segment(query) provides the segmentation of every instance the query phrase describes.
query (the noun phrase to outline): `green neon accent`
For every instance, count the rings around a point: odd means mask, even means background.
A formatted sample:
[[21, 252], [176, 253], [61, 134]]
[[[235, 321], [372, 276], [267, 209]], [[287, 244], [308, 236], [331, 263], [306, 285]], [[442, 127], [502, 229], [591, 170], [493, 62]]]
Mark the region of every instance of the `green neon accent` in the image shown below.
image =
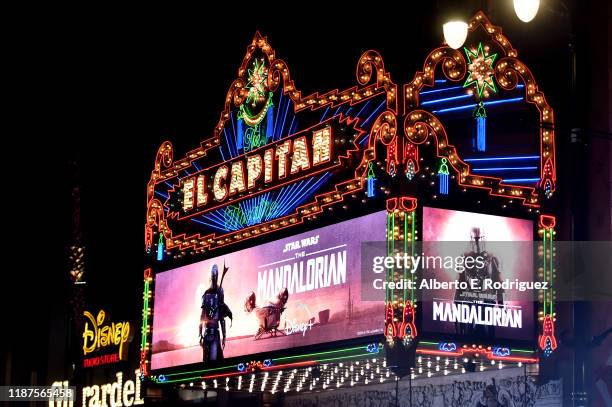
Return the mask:
[[433, 345], [437, 345], [440, 343], [438, 342], [433, 342], [421, 341], [418, 343], [425, 344]]
[[[364, 356], [371, 356], [379, 353], [379, 351], [375, 353], [365, 353], [353, 355], [328, 358], [315, 360], [316, 363], [322, 363], [337, 360], [341, 360], [352, 359]], [[201, 379], [201, 376], [192, 376], [184, 378], [171, 380], [166, 380], [162, 383], [166, 384], [169, 383], [174, 383], [184, 381], [196, 380]], [[170, 375], [166, 375], [167, 378]], [[159, 383], [161, 382], [155, 380]], [[279, 359], [274, 359], [277, 360]]]
[[[360, 346], [356, 347], [346, 348], [327, 351], [318, 352], [307, 354], [303, 354], [284, 357], [278, 358], [273, 358], [274, 361], [286, 360], [290, 359], [303, 358], [313, 356], [322, 355], [360, 350], [364, 349], [364, 346]], [[200, 370], [182, 372], [167, 374], [164, 376], [169, 377], [191, 374], [204, 373], [209, 372], [227, 369], [236, 369], [238, 365], [230, 365], [219, 367]], [[168, 380], [163, 383], [169, 382]]]
[[368, 169], [367, 178], [370, 179], [375, 178], [375, 176], [374, 167], [372, 162], [369, 162]]
[[531, 354], [536, 353], [532, 350], [515, 349], [511, 348], [511, 352], [515, 353], [527, 353]]
[[[387, 233], [386, 237], [387, 245], [387, 255], [389, 254], [390, 248], [390, 241], [389, 237], [390, 233], [390, 215], [391, 214], [387, 213]], [[388, 295], [388, 289], [386, 289], [385, 292], [385, 303], [389, 302]], [[388, 281], [388, 272], [385, 267], [386, 281]]]
[[[493, 76], [493, 64], [498, 54], [486, 55], [481, 41], [475, 53], [464, 46], [464, 50], [468, 59], [468, 70], [469, 74], [463, 86], [464, 88], [474, 84], [476, 88], [479, 97], [480, 99], [485, 88], [490, 88], [493, 92], [497, 93], [497, 90]], [[483, 62], [489, 66], [490, 72], [486, 78], [473, 78], [473, 71], [469, 68], [473, 63], [473, 59], [477, 58], [482, 58]]]
[[439, 166], [438, 174], [440, 174], [449, 175], [449, 171], [446, 158], [442, 158], [441, 161], [440, 168]]
[[323, 359], [316, 360], [317, 363], [321, 363], [335, 360], [339, 360], [355, 358], [363, 356], [371, 356], [379, 353], [380, 351], [376, 352], [378, 353], [370, 353], [360, 354], [348, 356], [339, 357]]
[[147, 332], [148, 321], [149, 299], [149, 282], [147, 278], [144, 282], [144, 287], [143, 310], [143, 320], [141, 330], [141, 350], [145, 350], [146, 346]]
[[481, 101], [480, 101], [474, 111], [474, 117], [476, 118], [481, 117], [486, 118], [487, 116], [485, 106], [483, 102]]
[[550, 256], [549, 279], [549, 288], [550, 286], [549, 292], [550, 298], [549, 297], [550, 310], [550, 314], [552, 318], [553, 314], [553, 309], [554, 303], [553, 292], [554, 294], [553, 287], [554, 278], [553, 271], [553, 229], [551, 228], [549, 229], [550, 237], [550, 248], [549, 252]]
[[[416, 210], [415, 209], [411, 214], [411, 253], [413, 259], [414, 259], [415, 249], [415, 243], [416, 239], [415, 234], [416, 212]], [[415, 298], [414, 291], [415, 293], [414, 285], [413, 283], [413, 287], [411, 290], [411, 299], [413, 306], [415, 302]], [[411, 272], [411, 281], [414, 281], [415, 274]]]
[[158, 383], [168, 384], [169, 383], [175, 383], [184, 381], [188, 381], [201, 379], [201, 376], [191, 376], [193, 377], [181, 378], [183, 379], [166, 380], [162, 382], [157, 379], [155, 381]]
[[327, 351], [319, 352], [307, 354], [297, 355], [278, 358], [274, 358], [273, 360], [275, 361], [293, 359], [304, 357], [314, 356], [328, 354], [344, 352], [346, 352], [354, 350], [363, 350], [365, 346], [360, 346], [358, 347], [349, 348]]
[[227, 369], [237, 369], [237, 365], [227, 365], [229, 366], [225, 366], [219, 367], [206, 369], [193, 371], [181, 372], [168, 374], [164, 375], [167, 377], [174, 376], [179, 376], [189, 374], [205, 373], [215, 371]]

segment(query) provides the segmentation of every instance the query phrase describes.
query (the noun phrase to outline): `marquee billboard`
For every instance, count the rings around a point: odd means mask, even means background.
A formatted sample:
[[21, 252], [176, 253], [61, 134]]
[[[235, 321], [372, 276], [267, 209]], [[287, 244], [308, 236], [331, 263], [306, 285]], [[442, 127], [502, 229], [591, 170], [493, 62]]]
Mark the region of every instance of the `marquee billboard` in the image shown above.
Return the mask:
[[440, 286], [422, 290], [423, 312], [423, 331], [430, 333], [477, 337], [480, 341], [505, 340], [535, 340], [534, 307], [534, 290], [521, 288], [519, 284], [533, 282], [535, 275], [533, 251], [533, 222], [529, 220], [428, 207], [423, 207], [423, 251], [429, 256], [451, 257], [462, 256], [481, 260], [468, 267], [462, 266], [461, 271], [434, 264], [423, 272], [423, 278], [431, 279], [441, 283], [465, 283], [464, 287], [450, 285], [447, 289]]
[[[459, 242], [451, 251], [458, 256], [470, 249], [470, 229], [480, 228], [487, 238], [487, 248], [498, 260], [497, 278], [528, 281], [538, 279], [551, 285], [556, 274], [552, 262], [556, 220], [547, 206], [556, 189], [554, 112], [530, 71], [506, 37], [482, 12], [469, 21], [469, 34], [462, 51], [443, 45], [430, 51], [410, 82], [396, 85], [378, 51], [365, 51], [357, 61], [355, 86], [303, 94], [291, 76], [288, 64], [277, 56], [265, 37], [257, 33], [246, 51], [236, 77], [227, 90], [218, 122], [209, 136], [189, 151], [177, 151], [168, 140], [159, 146], [147, 187], [147, 209], [144, 230], [145, 267], [141, 354], [141, 370], [146, 377], [149, 371], [203, 362], [198, 336], [203, 291], [207, 288], [213, 263], [220, 269], [230, 268], [223, 281], [226, 301], [234, 319], [226, 324], [225, 359], [360, 337], [384, 331], [387, 342], [398, 341], [408, 346], [423, 333], [442, 340], [457, 334], [474, 344], [534, 339], [536, 306], [540, 328], [539, 347], [547, 354], [555, 350], [555, 291], [542, 289], [481, 292], [463, 289], [385, 288], [385, 303], [360, 299], [362, 274], [359, 251], [362, 241], [382, 241], [388, 255], [415, 256], [421, 241], [441, 250], [441, 243]], [[221, 256], [216, 253], [267, 236], [272, 240], [296, 227], [309, 232]], [[477, 207], [488, 213], [507, 212], [527, 220], [429, 208], [428, 204], [453, 208]], [[375, 275], [386, 284], [400, 277], [414, 285], [416, 278], [409, 272], [390, 269]], [[286, 297], [278, 293], [287, 288], [288, 298], [274, 315], [261, 332], [263, 309]], [[473, 341], [469, 336], [482, 330], [475, 321], [494, 321], [495, 329], [485, 329], [484, 341]], [[492, 245], [495, 240], [511, 241], [514, 252], [501, 252]], [[313, 228], [333, 222], [338, 211], [354, 219], [320, 229]], [[432, 271], [435, 279], [448, 283], [452, 276], [442, 267]], [[419, 352], [439, 352], [438, 342], [420, 342]], [[536, 254], [532, 249], [536, 231], [540, 245]], [[366, 352], [378, 352], [378, 344], [370, 344]], [[173, 261], [189, 262], [195, 263], [177, 268]], [[487, 358], [509, 357], [488, 352]], [[387, 211], [357, 217], [386, 207]]]
[[[221, 271], [223, 264], [229, 269], [222, 283], [226, 303], [231, 311], [233, 318], [231, 325], [227, 323], [227, 337], [223, 357], [228, 358], [368, 336], [383, 333], [382, 319], [374, 316], [383, 314], [384, 301], [362, 301], [360, 290], [361, 280], [361, 241], [384, 240], [386, 212], [376, 213], [279, 240], [160, 273], [156, 276], [151, 369], [159, 369], [202, 362], [203, 352], [199, 342], [198, 328], [204, 291], [210, 286], [211, 267], [216, 263]], [[270, 309], [278, 310], [278, 325], [275, 331], [265, 322], [265, 314]], [[278, 308], [279, 295], [286, 288], [288, 292], [288, 300]], [[247, 310], [249, 300], [255, 305], [255, 309]]]

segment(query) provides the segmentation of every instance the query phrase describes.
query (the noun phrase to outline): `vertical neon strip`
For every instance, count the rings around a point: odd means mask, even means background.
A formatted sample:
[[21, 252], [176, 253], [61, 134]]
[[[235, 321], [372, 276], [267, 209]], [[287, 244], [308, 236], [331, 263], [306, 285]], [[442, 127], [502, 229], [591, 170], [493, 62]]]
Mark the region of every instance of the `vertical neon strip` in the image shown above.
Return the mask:
[[554, 317], [553, 312], [554, 297], [553, 284], [554, 280], [553, 265], [553, 228], [549, 228], [550, 237], [549, 235], [550, 248], [549, 253], [550, 258], [549, 271], [549, 293], [550, 297], [549, 299], [550, 309], [550, 313], [551, 317]]
[[[416, 210], [411, 211], [411, 253], [412, 257], [410, 258], [414, 259], [415, 242], [416, 242], [415, 232], [416, 214]], [[414, 282], [413, 285], [411, 289], [411, 299], [413, 306], [415, 301], [414, 294]], [[411, 281], [414, 281], [414, 273], [411, 273]]]
[[163, 259], [164, 246], [163, 239], [163, 234], [160, 230], [159, 235], [159, 237], [157, 251], [157, 261], [162, 261]]
[[486, 151], [486, 117], [479, 116], [481, 117], [476, 117], [476, 150], [482, 152]]
[[369, 198], [374, 197], [374, 178], [367, 177], [367, 195]]
[[[390, 251], [390, 215], [388, 211], [387, 214], [387, 237], [386, 235], [387, 241], [387, 255], [389, 255]], [[385, 302], [389, 302], [388, 294], [388, 290], [386, 287], [385, 292]], [[385, 268], [386, 281], [388, 282], [389, 280], [389, 273], [387, 269]]]
[[243, 121], [242, 119], [238, 119], [237, 122], [236, 146], [237, 150], [239, 150], [243, 149], [243, 143], [244, 145], [243, 138], [244, 136]]
[[[407, 254], [408, 236], [407, 237], [408, 229], [408, 213], [410, 212], [404, 212], [404, 229], [403, 233], [404, 237], [404, 254]], [[404, 264], [404, 279], [407, 280], [408, 278], [407, 274], [408, 272], [407, 267], [406, 269], [406, 264]], [[407, 298], [407, 293], [405, 288], [404, 287], [403, 294], [403, 299], [404, 303], [406, 302]]]
[[273, 131], [274, 129], [274, 108], [271, 102], [268, 108], [266, 122], [266, 138], [268, 142], [272, 140], [274, 135]]
[[448, 193], [448, 174], [440, 173], [439, 174], [439, 183], [440, 181], [439, 189], [439, 193], [442, 194], [447, 195]]
[[[392, 214], [392, 224], [391, 245], [391, 254], [389, 255], [393, 256], [395, 247], [394, 248], [395, 228], [395, 210]], [[393, 281], [393, 279], [395, 267], [393, 268], [392, 268], [390, 273], [391, 275], [391, 281]], [[393, 300], [394, 295], [394, 291], [392, 288], [391, 290], [391, 300]]]
[[143, 311], [143, 316], [141, 332], [141, 351], [145, 351], [146, 347], [147, 333], [148, 322], [149, 300], [149, 283], [148, 278], [145, 278], [144, 285]]

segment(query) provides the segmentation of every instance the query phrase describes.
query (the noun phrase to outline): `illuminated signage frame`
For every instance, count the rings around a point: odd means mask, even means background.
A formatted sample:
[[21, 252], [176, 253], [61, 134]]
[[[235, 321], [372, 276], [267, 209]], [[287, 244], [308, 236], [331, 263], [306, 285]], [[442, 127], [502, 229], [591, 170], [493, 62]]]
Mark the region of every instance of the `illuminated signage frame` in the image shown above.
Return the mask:
[[[518, 53], [503, 34], [500, 27], [494, 26], [481, 11], [469, 20], [469, 35], [483, 29], [489, 40], [503, 51], [492, 70], [495, 78], [503, 90], [518, 89], [519, 81], [524, 89], [526, 102], [535, 106], [539, 112], [540, 182], [534, 187], [513, 184], [496, 177], [475, 174], [450, 141], [442, 119], [421, 105], [418, 95], [422, 90], [434, 86], [437, 78], [455, 82], [464, 81], [469, 70], [463, 53], [445, 46], [433, 50], [425, 60], [422, 71], [416, 73], [413, 80], [403, 86], [403, 93], [398, 100], [397, 90], [378, 52], [371, 50], [361, 55], [357, 67], [358, 85], [341, 91], [335, 90], [322, 94], [316, 93], [303, 97], [291, 79], [287, 64], [276, 56], [266, 39], [257, 33], [248, 49], [239, 71], [226, 96], [225, 106], [212, 138], [203, 141], [200, 146], [175, 161], [172, 144], [166, 141], [159, 147], [147, 189], [147, 212], [145, 226], [145, 248], [150, 252], [159, 235], [165, 242], [163, 249], [171, 253], [200, 253], [295, 226], [314, 219], [326, 209], [345, 204], [358, 193], [362, 194], [369, 188], [370, 170], [375, 161], [385, 161], [386, 177], [396, 176], [398, 166], [411, 164], [410, 174], [414, 178], [425, 175], [420, 163], [427, 154], [423, 143], [433, 139], [436, 153], [434, 159], [442, 159], [457, 173], [453, 181], [470, 194], [477, 191], [524, 210], [527, 216], [538, 223], [537, 235], [543, 242], [543, 252], [539, 253], [542, 266], [539, 275], [542, 281], [553, 282], [552, 257], [556, 218], [548, 212], [548, 200], [556, 189], [556, 168], [553, 119], [554, 113], [525, 63], [518, 59]], [[291, 214], [226, 233], [175, 233], [168, 224], [172, 211], [156, 195], [156, 186], [181, 176], [181, 171], [193, 168], [194, 161], [204, 158], [221, 145], [223, 131], [233, 109], [239, 107], [245, 99], [248, 67], [255, 52], [263, 52], [268, 59], [270, 68], [267, 77], [267, 83], [271, 91], [279, 89], [294, 102], [294, 113], [309, 112], [346, 105], [353, 106], [383, 94], [386, 100], [386, 109], [375, 117], [369, 131], [368, 143], [355, 153], [360, 159], [349, 177], [337, 181], [332, 188], [318, 194], [309, 202], [299, 206]], [[417, 197], [400, 194], [387, 197], [387, 209], [391, 219], [401, 219], [402, 224], [388, 224], [388, 240], [402, 240], [407, 251], [417, 239]], [[388, 294], [388, 309], [385, 330], [387, 339], [398, 339], [407, 344], [417, 336], [412, 309], [416, 306], [412, 293], [392, 293]], [[504, 359], [531, 362], [537, 361], [536, 355], [523, 352], [523, 356], [508, 355], [507, 351], [478, 344], [447, 346], [443, 343], [423, 343], [417, 351], [434, 355], [450, 352], [460, 354], [479, 353], [493, 360]], [[151, 304], [154, 292], [153, 271], [156, 266], [145, 270], [145, 305], [143, 311], [141, 358], [141, 373], [150, 374], [148, 366], [150, 358]], [[554, 332], [554, 291], [541, 293], [538, 317], [541, 324], [539, 341], [542, 349], [554, 350], [556, 343]], [[192, 195], [186, 199], [194, 199], [197, 207], [198, 179], [191, 181], [186, 177]], [[382, 149], [387, 157], [376, 157]], [[211, 163], [209, 168], [224, 164]], [[173, 184], [179, 189], [185, 185]]]

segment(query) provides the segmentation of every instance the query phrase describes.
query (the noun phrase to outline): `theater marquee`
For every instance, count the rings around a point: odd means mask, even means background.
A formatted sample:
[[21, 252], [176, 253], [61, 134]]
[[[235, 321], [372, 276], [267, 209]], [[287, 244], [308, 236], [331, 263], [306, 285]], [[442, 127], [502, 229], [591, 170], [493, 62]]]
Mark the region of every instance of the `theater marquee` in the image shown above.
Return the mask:
[[[535, 304], [520, 298], [520, 325], [512, 313], [484, 309], [483, 313], [508, 325], [505, 335], [488, 337], [468, 350], [460, 335], [449, 336], [451, 322], [440, 320], [462, 312], [438, 303], [433, 325], [434, 310], [420, 305], [420, 294], [413, 289], [387, 289], [381, 309], [382, 329], [359, 329], [359, 335], [347, 328], [332, 335], [322, 327], [331, 322], [323, 311], [335, 309], [320, 302], [339, 303], [336, 297], [312, 298], [305, 294], [316, 292], [305, 267], [303, 277], [293, 278], [294, 268], [266, 273], [262, 266], [309, 252], [295, 249], [300, 242], [312, 242], [313, 251], [326, 234], [312, 233], [343, 221], [359, 226], [343, 232], [353, 242], [380, 229], [389, 254], [412, 255], [423, 235], [434, 230], [424, 208], [469, 211], [474, 220], [486, 215], [501, 215], [521, 225], [521, 232], [541, 245], [532, 258], [537, 267], [521, 270], [522, 275], [552, 284], [555, 272], [552, 262], [555, 218], [548, 209], [556, 188], [556, 171], [553, 111], [528, 68], [499, 27], [493, 26], [482, 12], [471, 18], [465, 49], [455, 50], [443, 45], [425, 55], [422, 67], [406, 85], [394, 83], [380, 53], [367, 50], [357, 61], [355, 86], [344, 89], [328, 89], [304, 96], [291, 77], [287, 62], [279, 59], [265, 37], [257, 32], [224, 99], [224, 108], [212, 134], [191, 150], [178, 153], [168, 140], [159, 147], [147, 187], [147, 206], [144, 247], [146, 252], [140, 372], [159, 383], [185, 381], [175, 370], [183, 364], [200, 363], [196, 340], [190, 335], [191, 319], [178, 327], [171, 309], [180, 302], [193, 313], [193, 287], [177, 288], [180, 280], [206, 281], [214, 259], [222, 271], [221, 247], [228, 260], [242, 268], [242, 278], [226, 277], [235, 309], [249, 290], [268, 296], [292, 280], [296, 284], [290, 296], [305, 295], [318, 310], [285, 321], [290, 339], [231, 347], [248, 340], [247, 315], [227, 344], [231, 362], [226, 369], [201, 365], [198, 377], [204, 380], [221, 374], [236, 375], [255, 370], [274, 370], [280, 361], [273, 358], [301, 344], [341, 343], [358, 335], [366, 345], [341, 351], [378, 353], [382, 339], [410, 346], [423, 335], [441, 335], [438, 340], [419, 344], [419, 353], [457, 357], [474, 351], [494, 360], [537, 361], [536, 340], [545, 355], [555, 350], [555, 291], [541, 289]], [[336, 257], [326, 267], [336, 267], [320, 289], [332, 291], [352, 313], [364, 305], [352, 298], [350, 269]], [[256, 248], [263, 244], [275, 245], [272, 251], [279, 259], [259, 259]], [[519, 341], [532, 350], [515, 356], [509, 343]], [[310, 366], [318, 362], [305, 354], [289, 363]], [[252, 361], [247, 355], [269, 350], [269, 359]], [[538, 336], [515, 334], [535, 327], [537, 320]], [[369, 225], [359, 224], [362, 216], [375, 216]], [[389, 282], [401, 276], [389, 271], [384, 277]], [[404, 277], [413, 282], [416, 277], [407, 273]], [[175, 369], [167, 377], [164, 368]], [[156, 360], [151, 367], [151, 350]], [[308, 261], [291, 258], [297, 264]]]

